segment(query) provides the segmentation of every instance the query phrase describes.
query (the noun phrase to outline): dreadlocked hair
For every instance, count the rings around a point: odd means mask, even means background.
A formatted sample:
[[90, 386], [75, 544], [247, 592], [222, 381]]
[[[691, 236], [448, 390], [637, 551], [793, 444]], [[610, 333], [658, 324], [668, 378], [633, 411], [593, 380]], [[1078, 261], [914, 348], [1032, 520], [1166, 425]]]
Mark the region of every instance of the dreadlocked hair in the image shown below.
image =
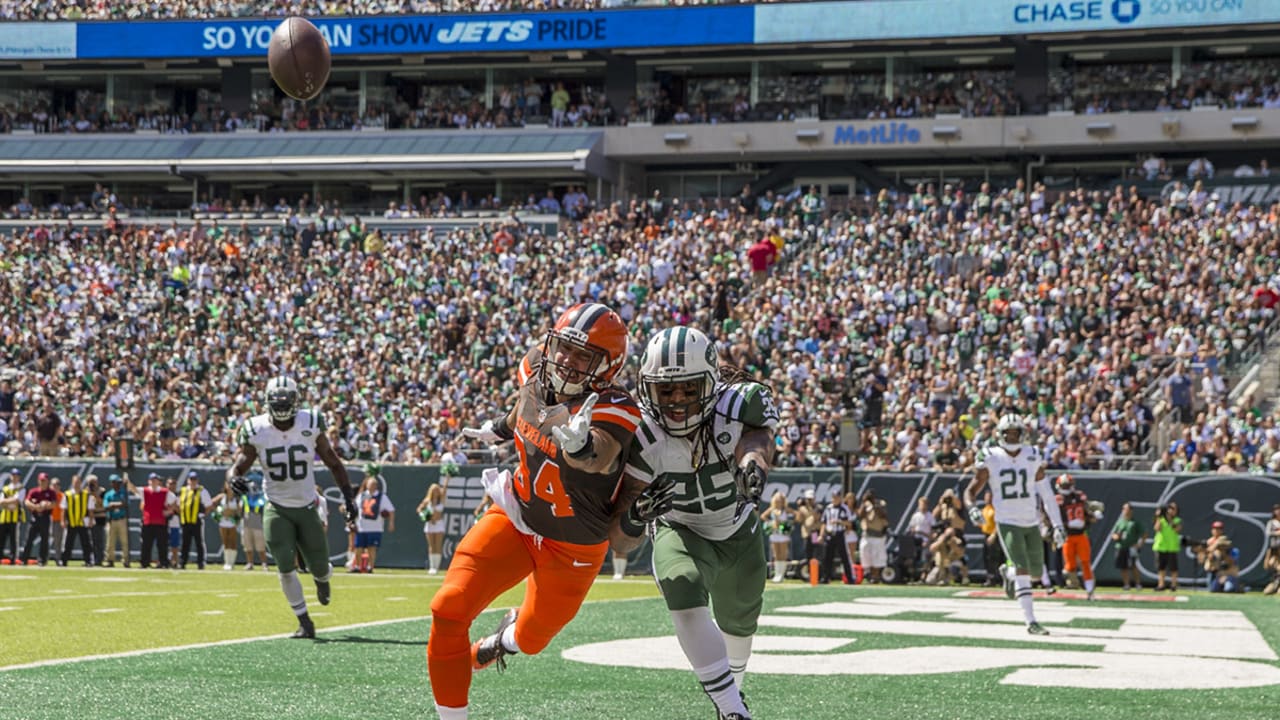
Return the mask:
[[[713, 429], [716, 415], [724, 415], [717, 407], [707, 419], [702, 422], [693, 437], [693, 464], [695, 471], [705, 465], [711, 460], [710, 456], [713, 452], [717, 460], [729, 467], [733, 466], [720, 450], [713, 437]], [[771, 393], [773, 389], [744, 369], [730, 363], [721, 363], [718, 367], [721, 387], [746, 382], [760, 384]]]
[[718, 366], [721, 383], [725, 385], [731, 385], [744, 382], [750, 382], [763, 385], [768, 390], [772, 393], [772, 388], [765, 383], [759, 380], [746, 370], [738, 366], [727, 363], [723, 363]]

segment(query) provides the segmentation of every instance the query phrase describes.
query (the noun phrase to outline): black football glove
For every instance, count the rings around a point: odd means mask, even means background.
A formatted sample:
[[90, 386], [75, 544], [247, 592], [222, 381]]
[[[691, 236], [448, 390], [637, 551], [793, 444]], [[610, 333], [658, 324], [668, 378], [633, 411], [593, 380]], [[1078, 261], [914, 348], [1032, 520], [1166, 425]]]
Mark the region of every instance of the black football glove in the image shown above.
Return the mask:
[[764, 488], [767, 476], [767, 471], [754, 460], [749, 460], [745, 465], [738, 468], [735, 474], [740, 493], [754, 503], [759, 502]]
[[243, 476], [236, 476], [231, 481], [231, 487], [234, 493], [238, 496], [244, 496], [250, 493], [251, 488], [247, 479]]
[[357, 520], [359, 516], [358, 510], [354, 501], [354, 492], [349, 486], [342, 489], [344, 497], [344, 509], [346, 526], [349, 531], [353, 531], [356, 527]]
[[676, 483], [669, 477], [665, 476], [657, 479], [650, 483], [635, 500], [628, 511], [630, 519], [638, 525], [644, 525], [664, 515], [672, 508], [676, 491]]

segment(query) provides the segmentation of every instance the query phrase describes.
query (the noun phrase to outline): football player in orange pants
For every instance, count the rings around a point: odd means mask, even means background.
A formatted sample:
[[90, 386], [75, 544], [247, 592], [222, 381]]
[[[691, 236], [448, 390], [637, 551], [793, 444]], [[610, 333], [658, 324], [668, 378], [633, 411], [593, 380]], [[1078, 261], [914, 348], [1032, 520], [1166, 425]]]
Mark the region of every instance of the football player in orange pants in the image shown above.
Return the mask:
[[[620, 497], [635, 497], [621, 488], [624, 457], [641, 417], [633, 397], [611, 382], [627, 357], [627, 328], [616, 313], [595, 303], [575, 305], [559, 317], [539, 350], [530, 351], [519, 367], [520, 390], [510, 414], [464, 431], [464, 435], [492, 445], [514, 439], [519, 462], [512, 477], [486, 469], [485, 487], [494, 504], [458, 544], [441, 589], [434, 595], [427, 659], [436, 708], [441, 720], [467, 719], [472, 672], [493, 665], [503, 670], [508, 655], [540, 653], [575, 615], [608, 553], [608, 532]], [[473, 620], [498, 596], [528, 577], [528, 587], [520, 609], [507, 612], [493, 633], [472, 644], [468, 633]]]
[[1096, 583], [1092, 567], [1092, 551], [1087, 528], [1098, 519], [1089, 509], [1087, 496], [1075, 488], [1073, 478], [1064, 474], [1057, 479], [1057, 499], [1062, 511], [1067, 534], [1066, 541], [1062, 548], [1063, 568], [1069, 578], [1080, 572], [1088, 599], [1093, 601]]

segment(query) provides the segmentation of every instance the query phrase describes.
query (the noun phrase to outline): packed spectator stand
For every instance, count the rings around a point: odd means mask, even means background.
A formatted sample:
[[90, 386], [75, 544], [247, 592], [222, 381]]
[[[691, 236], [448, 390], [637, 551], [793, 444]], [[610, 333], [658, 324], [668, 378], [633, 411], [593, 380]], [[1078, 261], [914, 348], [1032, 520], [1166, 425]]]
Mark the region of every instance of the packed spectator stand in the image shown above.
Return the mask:
[[[1010, 408], [1035, 417], [1053, 467], [1114, 467], [1121, 457], [1160, 457], [1164, 469], [1261, 469], [1280, 448], [1275, 414], [1262, 413], [1252, 398], [1230, 403], [1223, 380], [1271, 327], [1280, 284], [1276, 208], [1220, 207], [1203, 191], [1151, 202], [1122, 189], [1055, 194], [1020, 184], [1003, 190], [919, 187], [914, 193], [882, 193], [864, 208], [833, 214], [814, 191], [681, 201], [661, 196], [593, 206], [546, 235], [521, 222], [513, 207], [485, 224], [372, 232], [358, 219], [317, 199], [291, 206], [270, 222], [207, 219], [190, 228], [115, 217], [100, 230], [40, 221], [4, 234], [0, 262], [8, 302], [1, 308], [6, 366], [20, 371], [0, 381], [3, 452], [21, 456], [37, 449], [36, 418], [53, 411], [62, 420], [61, 453], [107, 455], [109, 438], [129, 432], [140, 441], [139, 456], [227, 460], [237, 418], [261, 410], [262, 378], [284, 367], [297, 375], [310, 401], [328, 412], [345, 454], [365, 437], [387, 462], [432, 462], [459, 445], [458, 429], [493, 416], [509, 395], [521, 350], [538, 341], [555, 309], [589, 297], [615, 306], [632, 327], [634, 353], [655, 329], [674, 323], [695, 323], [715, 335], [728, 359], [774, 386], [782, 413], [780, 465], [835, 465], [840, 419], [858, 412], [864, 426], [861, 467], [885, 469], [965, 469], [975, 442], [990, 436], [995, 415]], [[1175, 413], [1182, 431], [1171, 453], [1150, 445], [1156, 411]], [[425, 199], [423, 208], [394, 209], [397, 217], [455, 215], [457, 202]]]

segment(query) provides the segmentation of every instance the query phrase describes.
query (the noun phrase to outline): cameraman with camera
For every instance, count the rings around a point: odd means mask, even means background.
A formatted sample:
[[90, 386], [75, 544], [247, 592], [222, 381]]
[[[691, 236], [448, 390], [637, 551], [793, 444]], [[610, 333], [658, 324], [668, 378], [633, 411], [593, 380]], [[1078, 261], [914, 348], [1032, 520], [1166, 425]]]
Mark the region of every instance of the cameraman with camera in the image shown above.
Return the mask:
[[1232, 551], [1234, 545], [1224, 531], [1223, 521], [1213, 521], [1211, 528], [1211, 536], [1205, 543], [1196, 545], [1197, 559], [1201, 562], [1205, 570], [1209, 575], [1209, 591], [1216, 593], [1220, 592], [1231, 593], [1243, 592], [1238, 579], [1239, 569]]
[[[1181, 535], [1182, 525], [1176, 502], [1158, 507], [1153, 524], [1155, 536], [1152, 548], [1156, 556], [1158, 585], [1154, 590], [1161, 591], [1167, 589], [1176, 592], [1178, 581], [1178, 555], [1181, 550], [1182, 539]], [[1170, 584], [1166, 586], [1166, 573], [1170, 574]]]

